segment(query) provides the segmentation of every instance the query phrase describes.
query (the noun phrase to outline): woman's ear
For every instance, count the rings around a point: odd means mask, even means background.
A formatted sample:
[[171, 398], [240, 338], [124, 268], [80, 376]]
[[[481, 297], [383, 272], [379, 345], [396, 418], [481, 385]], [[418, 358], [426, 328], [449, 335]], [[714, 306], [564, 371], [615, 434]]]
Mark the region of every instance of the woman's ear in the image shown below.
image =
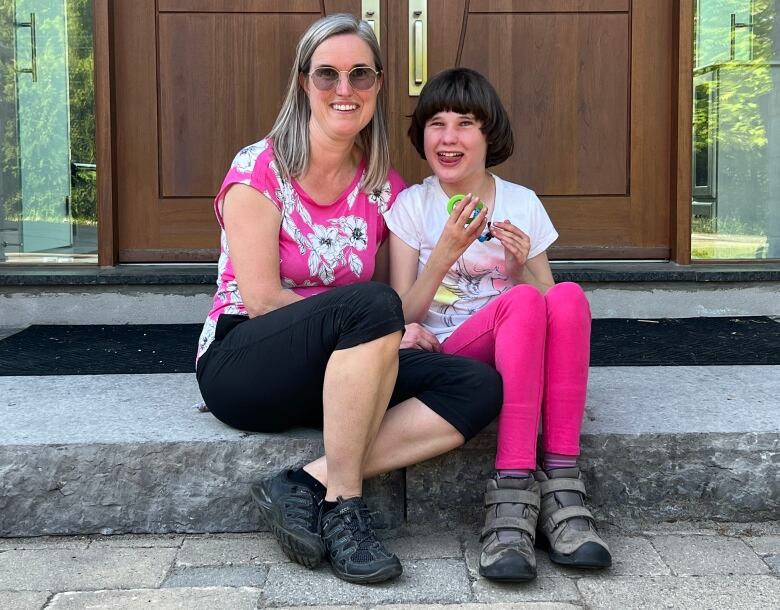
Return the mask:
[[298, 81], [300, 86], [307, 94], [309, 93], [308, 86], [308, 80], [303, 72], [299, 72], [298, 77]]
[[378, 84], [377, 92], [379, 92], [381, 89], [383, 85], [384, 79], [384, 72], [380, 72], [380, 73], [377, 80]]

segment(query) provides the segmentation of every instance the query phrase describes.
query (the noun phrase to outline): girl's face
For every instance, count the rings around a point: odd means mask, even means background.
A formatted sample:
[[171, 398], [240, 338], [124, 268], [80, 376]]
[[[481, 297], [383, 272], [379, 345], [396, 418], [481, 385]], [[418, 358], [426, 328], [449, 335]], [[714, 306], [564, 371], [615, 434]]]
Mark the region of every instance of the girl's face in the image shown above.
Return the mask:
[[354, 138], [372, 120], [376, 107], [377, 96], [382, 83], [382, 75], [378, 76], [373, 86], [367, 90], [353, 89], [348, 80], [347, 71], [359, 66], [363, 66], [375, 69], [371, 48], [360, 38], [352, 33], [330, 37], [318, 46], [311, 57], [310, 73], [321, 67], [330, 67], [340, 72], [338, 83], [330, 90], [321, 90], [317, 88], [310, 77], [301, 76], [301, 83], [309, 98], [312, 124], [328, 136], [336, 140]]
[[468, 185], [484, 178], [487, 149], [487, 141], [481, 130], [481, 123], [471, 114], [461, 114], [449, 111], [443, 111], [436, 114], [427, 121], [424, 128], [424, 149], [426, 158], [433, 172], [444, 185]]

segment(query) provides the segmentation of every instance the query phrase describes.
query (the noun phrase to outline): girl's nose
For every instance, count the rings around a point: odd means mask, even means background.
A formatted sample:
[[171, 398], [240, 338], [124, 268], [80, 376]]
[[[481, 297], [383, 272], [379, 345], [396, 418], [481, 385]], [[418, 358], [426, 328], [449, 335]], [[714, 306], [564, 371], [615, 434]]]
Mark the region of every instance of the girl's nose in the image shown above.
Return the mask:
[[452, 143], [457, 141], [457, 133], [455, 129], [451, 127], [445, 127], [442, 136], [442, 141], [446, 143]]

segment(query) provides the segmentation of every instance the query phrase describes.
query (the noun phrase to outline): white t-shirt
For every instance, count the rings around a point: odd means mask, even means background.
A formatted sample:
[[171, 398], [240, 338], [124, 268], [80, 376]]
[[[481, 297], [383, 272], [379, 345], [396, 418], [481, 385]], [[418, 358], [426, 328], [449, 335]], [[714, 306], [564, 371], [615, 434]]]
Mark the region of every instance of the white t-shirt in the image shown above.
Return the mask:
[[[422, 324], [442, 342], [471, 315], [514, 285], [505, 273], [504, 249], [499, 240], [494, 238], [484, 242], [475, 241], [446, 274]], [[419, 251], [418, 275], [422, 272], [441, 233], [448, 218], [447, 205], [449, 198], [442, 188], [437, 177], [433, 176], [399, 193], [394, 205], [385, 215], [386, 223], [391, 231], [407, 244]], [[496, 190], [494, 210], [489, 220], [500, 221], [507, 219], [530, 237], [531, 245], [529, 259], [543, 252], [557, 239], [558, 235], [541, 202], [533, 191], [522, 186], [505, 181], [494, 175]]]

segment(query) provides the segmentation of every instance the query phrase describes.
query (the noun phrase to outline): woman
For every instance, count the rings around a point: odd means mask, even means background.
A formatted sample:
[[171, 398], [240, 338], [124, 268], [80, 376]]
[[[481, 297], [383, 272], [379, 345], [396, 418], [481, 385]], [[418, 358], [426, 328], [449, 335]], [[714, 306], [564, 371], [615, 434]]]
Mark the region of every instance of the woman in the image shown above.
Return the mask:
[[200, 340], [197, 376], [204, 400], [218, 419], [242, 430], [273, 432], [296, 426], [323, 426], [325, 456], [296, 470], [284, 471], [252, 488], [264, 519], [290, 559], [314, 568], [326, 554], [336, 575], [353, 583], [380, 582], [401, 574], [401, 564], [376, 538], [362, 493], [363, 479], [425, 460], [459, 446], [496, 417], [501, 401], [501, 381], [491, 368], [464, 358], [399, 348], [404, 324], [400, 300], [388, 285], [366, 281], [386, 278], [387, 260], [383, 214], [404, 184], [390, 167], [384, 115], [383, 70], [377, 40], [367, 24], [342, 13], [315, 22], [299, 41], [286, 99], [268, 138], [239, 152], [214, 202], [222, 233], [218, 289]]

